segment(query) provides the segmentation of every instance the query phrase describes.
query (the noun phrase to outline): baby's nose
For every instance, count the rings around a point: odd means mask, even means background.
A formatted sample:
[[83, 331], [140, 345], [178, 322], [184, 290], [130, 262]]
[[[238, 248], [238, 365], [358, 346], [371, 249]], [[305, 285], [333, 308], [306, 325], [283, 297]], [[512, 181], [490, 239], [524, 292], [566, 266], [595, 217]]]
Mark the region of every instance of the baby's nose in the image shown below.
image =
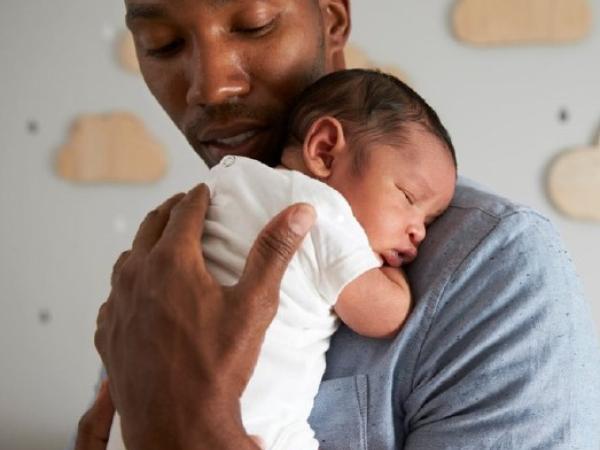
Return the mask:
[[410, 227], [408, 232], [409, 238], [413, 246], [417, 248], [424, 239], [426, 235], [426, 228], [424, 223], [416, 223]]

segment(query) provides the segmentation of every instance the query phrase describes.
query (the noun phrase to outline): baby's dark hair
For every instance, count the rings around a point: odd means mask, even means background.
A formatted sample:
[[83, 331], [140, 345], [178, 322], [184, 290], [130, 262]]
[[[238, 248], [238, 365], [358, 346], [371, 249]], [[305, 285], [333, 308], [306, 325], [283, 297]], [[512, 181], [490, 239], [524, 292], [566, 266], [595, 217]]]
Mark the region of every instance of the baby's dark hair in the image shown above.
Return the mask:
[[455, 152], [450, 136], [436, 113], [423, 98], [407, 85], [393, 76], [376, 70], [353, 69], [334, 72], [321, 78], [307, 88], [300, 94], [290, 112], [287, 125], [287, 145], [302, 143], [311, 126], [317, 118], [324, 116], [332, 116], [340, 121], [347, 135], [346, 138], [354, 153], [353, 168], [356, 173], [360, 173], [368, 158], [368, 144], [401, 145], [406, 143], [406, 127], [413, 122], [420, 125], [439, 139], [450, 152], [455, 168], [457, 164]]

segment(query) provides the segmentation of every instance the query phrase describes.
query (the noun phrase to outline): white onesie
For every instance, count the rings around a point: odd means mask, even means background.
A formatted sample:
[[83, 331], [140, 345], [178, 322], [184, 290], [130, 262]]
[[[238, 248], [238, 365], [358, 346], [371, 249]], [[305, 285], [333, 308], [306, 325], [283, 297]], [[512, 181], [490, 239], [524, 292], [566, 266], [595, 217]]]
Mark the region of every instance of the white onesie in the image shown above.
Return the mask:
[[[203, 239], [203, 251], [209, 271], [223, 285], [234, 285], [242, 273], [247, 256], [256, 237], [269, 220], [289, 205], [299, 202], [311, 203], [318, 213], [315, 225], [290, 263], [281, 283], [280, 304], [275, 318], [267, 331], [255, 370], [241, 400], [243, 422], [248, 434], [260, 436], [268, 450], [318, 450], [318, 443], [307, 421], [325, 368], [325, 356], [331, 336], [338, 326], [338, 320], [332, 309], [342, 289], [351, 281], [365, 272], [382, 264], [370, 247], [366, 234], [353, 215], [350, 206], [340, 193], [323, 183], [296, 171], [271, 168], [255, 160], [243, 157], [227, 156], [210, 171], [207, 183], [211, 192], [211, 202], [206, 218]], [[123, 449], [117, 420], [115, 419], [107, 450]]]

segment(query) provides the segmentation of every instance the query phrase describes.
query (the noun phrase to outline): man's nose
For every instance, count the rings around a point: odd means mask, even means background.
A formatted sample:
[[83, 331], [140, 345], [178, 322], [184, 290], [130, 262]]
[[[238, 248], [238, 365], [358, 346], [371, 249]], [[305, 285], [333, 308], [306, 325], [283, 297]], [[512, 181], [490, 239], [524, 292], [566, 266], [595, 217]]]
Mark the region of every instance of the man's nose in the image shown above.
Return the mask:
[[188, 62], [188, 74], [189, 84], [186, 99], [188, 105], [194, 105], [205, 106], [225, 103], [233, 98], [242, 97], [250, 92], [250, 82], [248, 74], [243, 65], [242, 56], [234, 46], [212, 40], [206, 40], [195, 43]]

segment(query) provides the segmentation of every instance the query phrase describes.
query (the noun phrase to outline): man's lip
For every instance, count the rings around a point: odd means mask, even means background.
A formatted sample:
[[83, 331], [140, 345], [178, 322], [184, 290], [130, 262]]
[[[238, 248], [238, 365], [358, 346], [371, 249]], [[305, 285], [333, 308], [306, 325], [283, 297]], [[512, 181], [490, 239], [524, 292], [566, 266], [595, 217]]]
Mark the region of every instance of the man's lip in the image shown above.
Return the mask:
[[224, 149], [233, 149], [237, 147], [242, 145], [256, 136], [261, 132], [258, 130], [249, 130], [245, 132], [219, 138], [209, 140], [201, 141], [201, 144], [204, 145], [220, 147]]
[[257, 158], [260, 153], [261, 149], [265, 144], [261, 141], [265, 135], [265, 129], [261, 129], [249, 135], [241, 141], [235, 143], [235, 145], [217, 140], [201, 141], [200, 144], [205, 149], [204, 153], [210, 162], [210, 165], [217, 164], [224, 155], [235, 155], [253, 157]]
[[225, 126], [215, 127], [208, 127], [197, 134], [197, 139], [204, 145], [217, 141], [234, 137], [253, 132], [259, 133], [265, 129], [265, 128], [262, 124], [242, 122]]

